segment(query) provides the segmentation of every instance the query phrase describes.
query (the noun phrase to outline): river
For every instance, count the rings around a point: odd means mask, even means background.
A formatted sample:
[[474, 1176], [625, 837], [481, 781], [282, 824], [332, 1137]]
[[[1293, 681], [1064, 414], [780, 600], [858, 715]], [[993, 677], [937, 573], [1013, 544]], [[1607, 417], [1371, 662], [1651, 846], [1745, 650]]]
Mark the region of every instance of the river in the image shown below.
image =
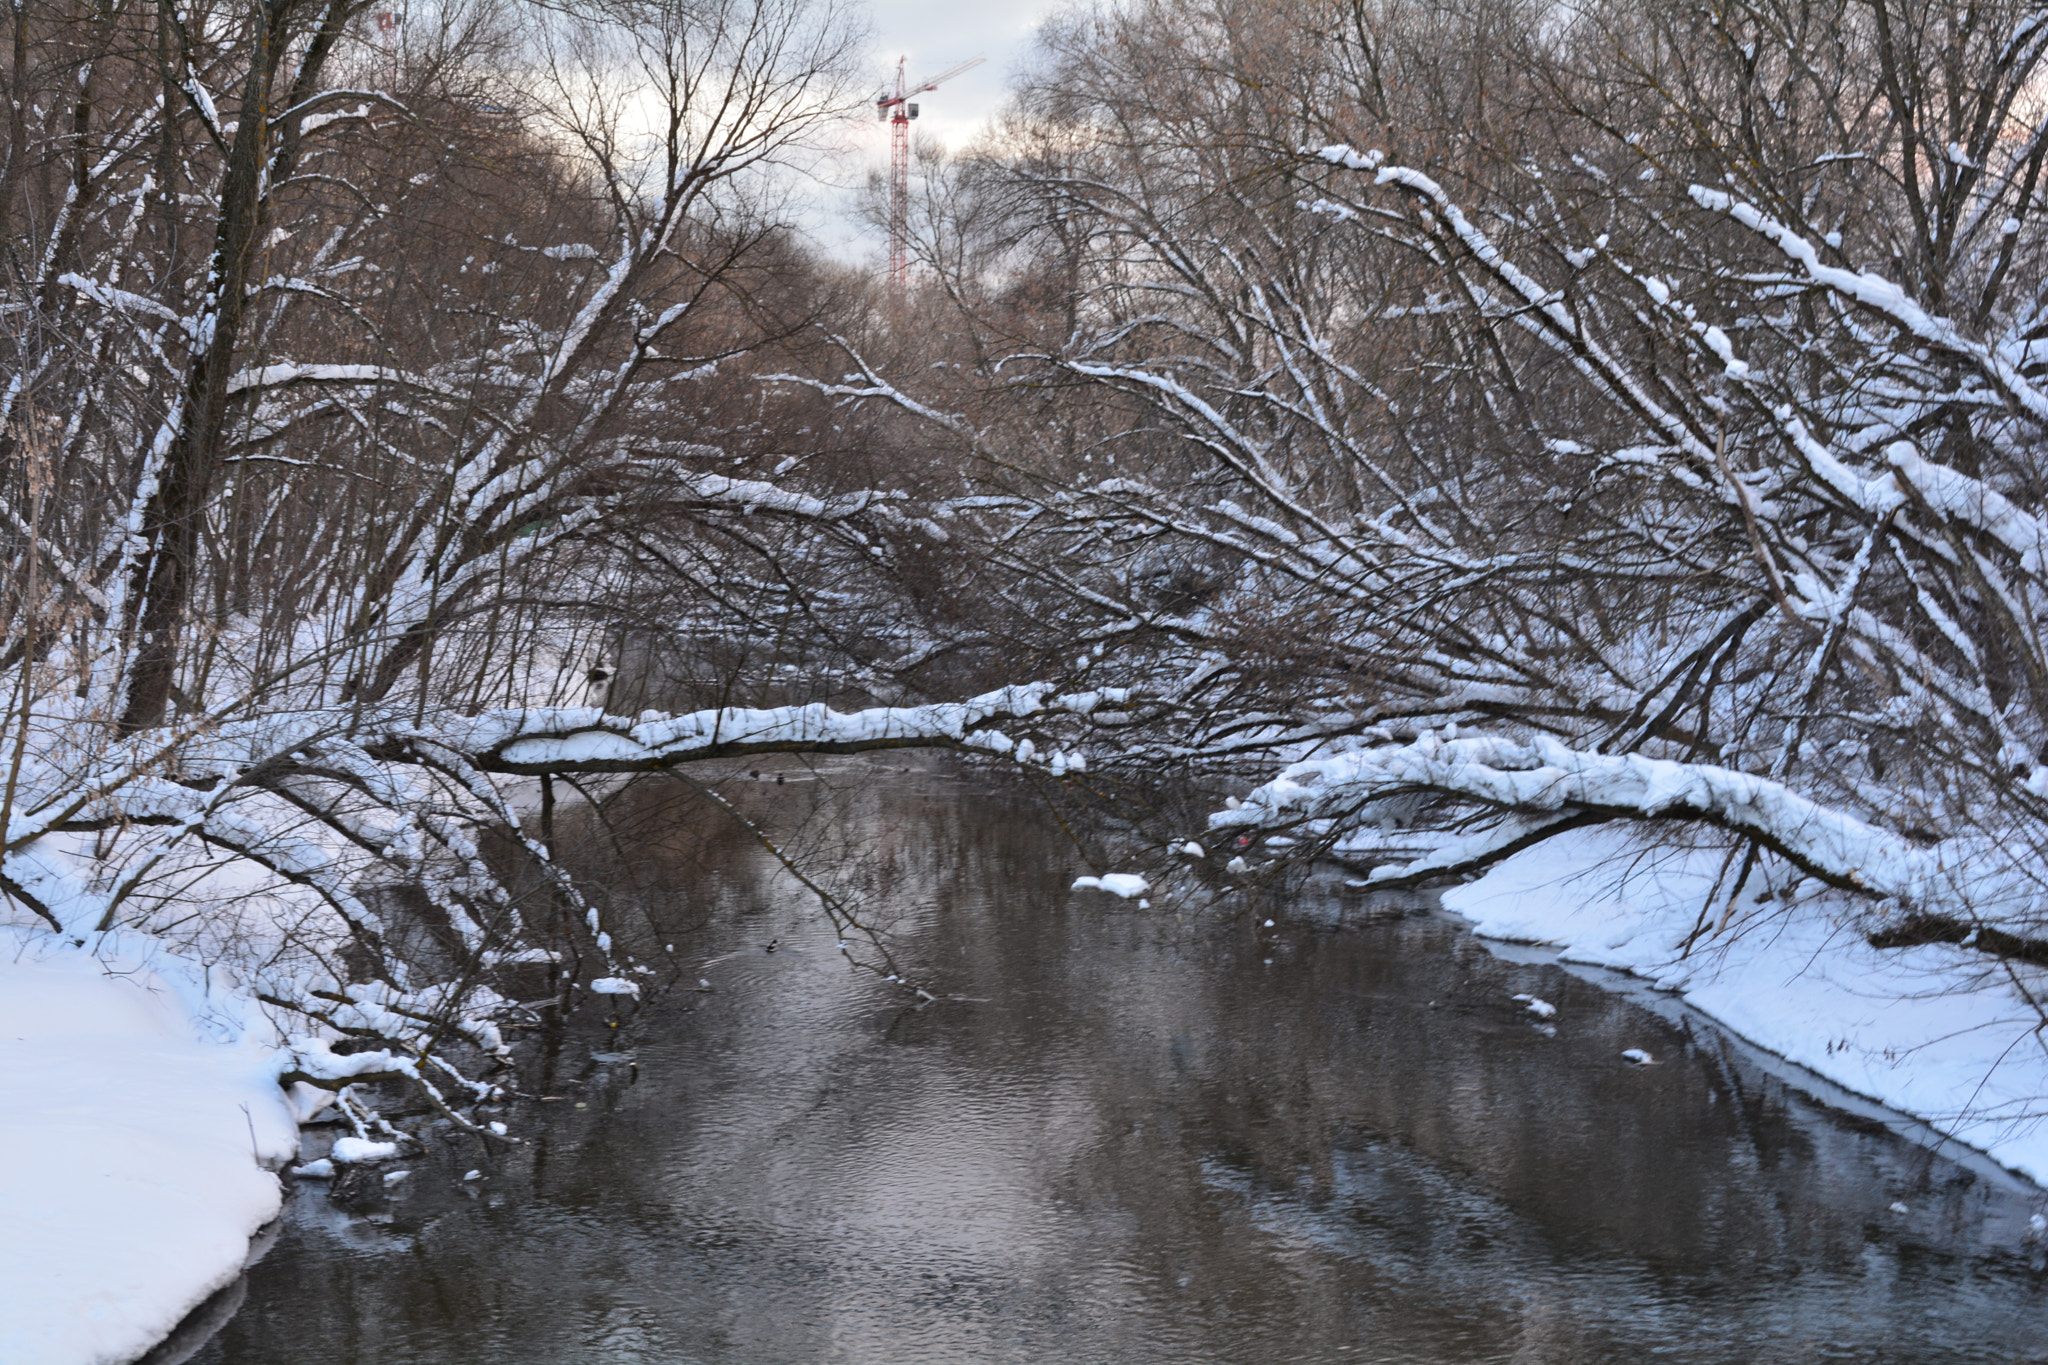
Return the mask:
[[[212, 1365], [569, 1365], [816, 1362], [1727, 1362], [2048, 1360], [2048, 1279], [2028, 1225], [2041, 1193], [1974, 1160], [1950, 1160], [1873, 1117], [1832, 1109], [1697, 1016], [1645, 1007], [1553, 965], [1495, 953], [1441, 915], [1367, 899], [1332, 876], [1250, 909], [1161, 898], [1151, 907], [1068, 886], [1087, 866], [1044, 806], [927, 768], [849, 762], [816, 772], [792, 766], [726, 784], [890, 927], [906, 964], [946, 1000], [912, 1009], [893, 985], [846, 967], [814, 902], [757, 847], [682, 794], [628, 798], [584, 836], [614, 848], [612, 906], [679, 975], [615, 1036], [595, 1014], [528, 1040], [521, 1083], [546, 1096], [505, 1107], [518, 1147], [438, 1136], [387, 1192], [344, 1212], [315, 1181], [299, 1182], [275, 1244], [244, 1280], [239, 1309], [191, 1359]], [[1516, 995], [1556, 1006], [1541, 1020]]]

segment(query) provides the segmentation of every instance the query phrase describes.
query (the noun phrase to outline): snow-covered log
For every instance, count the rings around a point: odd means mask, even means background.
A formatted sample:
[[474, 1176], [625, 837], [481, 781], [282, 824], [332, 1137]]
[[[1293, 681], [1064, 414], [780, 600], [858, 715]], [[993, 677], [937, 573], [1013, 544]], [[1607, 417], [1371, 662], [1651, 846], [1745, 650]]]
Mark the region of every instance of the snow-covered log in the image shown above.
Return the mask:
[[709, 759], [775, 753], [845, 754], [902, 748], [954, 746], [1006, 754], [1016, 746], [997, 724], [1055, 713], [1087, 717], [1104, 705], [1120, 705], [1126, 698], [1120, 690], [1058, 695], [1049, 683], [1005, 688], [960, 702], [836, 712], [821, 704], [764, 709], [724, 708], [678, 716], [644, 717], [634, 722], [588, 709], [489, 712], [472, 720], [442, 722], [425, 741], [460, 748], [484, 771], [521, 775], [646, 772]]
[[[1423, 794], [1497, 816], [1476, 833], [1438, 836], [1434, 850], [1419, 858], [1383, 864], [1369, 874], [1374, 883], [1402, 885], [1471, 874], [1565, 830], [1608, 820], [1708, 824], [1767, 848], [1807, 875], [1872, 899], [1871, 935], [1894, 936], [1944, 920], [1990, 930], [1972, 943], [1998, 955], [2048, 963], [2048, 886], [2029, 850], [1979, 835], [1918, 842], [1815, 801], [1780, 782], [1713, 765], [1581, 751], [1542, 736], [1525, 742], [1484, 735], [1449, 738], [1428, 734], [1406, 744], [1386, 744], [1293, 764], [1234, 808], [1211, 816], [1215, 828], [1248, 832], [1314, 827], [1327, 847], [1372, 819], [1371, 804], [1393, 796]], [[2015, 925], [2031, 930], [2024, 945], [2008, 930]]]

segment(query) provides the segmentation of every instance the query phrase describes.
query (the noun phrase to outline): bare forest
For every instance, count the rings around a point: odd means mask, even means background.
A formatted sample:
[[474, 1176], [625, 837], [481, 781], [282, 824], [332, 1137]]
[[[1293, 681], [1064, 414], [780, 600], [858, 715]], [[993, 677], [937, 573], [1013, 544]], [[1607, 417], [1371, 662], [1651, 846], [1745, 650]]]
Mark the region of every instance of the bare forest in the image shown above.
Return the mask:
[[[296, 1027], [287, 1082], [416, 1081], [464, 1125], [515, 1010], [500, 969], [545, 962], [556, 984], [629, 1000], [658, 961], [556, 857], [556, 808], [733, 756], [941, 745], [1121, 814], [1210, 886], [1232, 886], [1336, 849], [1388, 887], [1444, 883], [1571, 830], [1615, 822], [1721, 860], [1693, 934], [1701, 950], [1783, 914], [1830, 913], [1877, 948], [1941, 946], [2032, 1006], [2048, 969], [2048, 185], [2047, 22], [2029, 5], [1853, 0], [1311, 2], [1136, 0], [1074, 7], [1048, 25], [1005, 117], [970, 147], [920, 151], [908, 283], [827, 257], [793, 228], [793, 198], [869, 104], [859, 13], [829, 0], [442, 0], [383, 30], [367, 0], [16, 0], [6, 16], [0, 513], [4, 890], [12, 915], [62, 936], [135, 933], [222, 968]], [[893, 976], [887, 942], [826, 896], [856, 962]]]

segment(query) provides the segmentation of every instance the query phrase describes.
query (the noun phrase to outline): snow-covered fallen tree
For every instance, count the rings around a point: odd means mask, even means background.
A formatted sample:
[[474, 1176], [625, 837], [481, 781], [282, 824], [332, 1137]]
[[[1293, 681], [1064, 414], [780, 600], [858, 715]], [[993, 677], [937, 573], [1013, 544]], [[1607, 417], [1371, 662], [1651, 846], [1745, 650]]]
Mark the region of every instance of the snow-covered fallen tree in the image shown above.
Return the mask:
[[[277, 0], [254, 8], [21, 5], [8, 12], [0, 214], [12, 271], [0, 304], [0, 927], [26, 973], [75, 986], [103, 968], [141, 982], [199, 983], [198, 1005], [158, 1028], [234, 1054], [235, 1079], [192, 1099], [213, 1162], [277, 1165], [292, 1144], [269, 1120], [338, 1109], [358, 1160], [405, 1150], [385, 1095], [496, 1140], [475, 1106], [500, 1094], [511, 1028], [586, 996], [628, 1011], [655, 975], [560, 857], [554, 789], [755, 756], [949, 747], [1057, 774], [1084, 769], [1076, 738], [1124, 708], [1121, 693], [999, 681], [1080, 673], [1031, 654], [978, 658], [920, 691], [903, 675], [958, 644], [932, 635], [907, 584], [946, 547], [957, 478], [846, 454], [860, 435], [806, 427], [830, 410], [754, 381], [764, 353], [784, 364], [821, 311], [859, 320], [867, 304], [809, 259], [777, 216], [780, 177], [862, 102], [856, 33], [845, 10], [782, 0], [462, 7], [412, 13], [397, 47], [358, 0]], [[239, 1266], [240, 1225], [161, 1279], [171, 1299], [124, 1301], [107, 1350], [127, 1352]], [[47, 1067], [0, 1077], [0, 1114], [96, 1094], [103, 1114], [155, 1102], [112, 1067], [60, 1096], [40, 1094]], [[275, 1181], [253, 1165], [223, 1204], [228, 1224], [274, 1212]], [[829, 902], [855, 963], [888, 973], [887, 947]], [[4, 1355], [33, 1313], [63, 1319], [76, 1305], [7, 1301]], [[253, 1054], [266, 1102], [244, 1125]], [[175, 1075], [210, 1075], [202, 1048]]]
[[1420, 796], [1475, 827], [1470, 834], [1440, 833], [1427, 854], [1379, 862], [1368, 880], [1390, 888], [1470, 876], [1568, 831], [1604, 823], [1693, 824], [1710, 827], [1769, 851], [1803, 875], [1868, 900], [1863, 934], [1876, 947], [1950, 941], [2005, 961], [2048, 968], [2048, 889], [2034, 845], [1974, 832], [1922, 844], [1804, 796], [1780, 782], [1713, 765], [1577, 750], [1543, 736], [1524, 742], [1486, 735], [1458, 738], [1453, 726], [1450, 738], [1427, 732], [1408, 743], [1388, 742], [1293, 764], [1234, 808], [1211, 817], [1214, 827], [1257, 835], [1312, 830], [1318, 852], [1354, 843], [1358, 831], [1377, 825], [1391, 800]]
[[[1379, 884], [1450, 883], [1549, 850], [1614, 849], [1592, 826], [1631, 831], [1615, 877], [1663, 847], [1716, 864], [1670, 954], [1718, 953], [1761, 926], [1811, 922], [1899, 960], [1948, 953], [1938, 989], [1987, 992], [2021, 1021], [1990, 1055], [2041, 1053], [2048, 984], [2048, 415], [2048, 234], [2041, 217], [2048, 128], [2036, 98], [2048, 31], [2026, 7], [1593, 3], [1506, 35], [1479, 13], [1356, 7], [1322, 27], [1196, 0], [1140, 0], [1049, 31], [1011, 137], [934, 176], [928, 260], [985, 355], [980, 386], [863, 364], [825, 389], [847, 403], [886, 407], [989, 463], [1017, 470], [1012, 532], [1041, 576], [1094, 603], [1120, 669], [1158, 702], [1124, 756], [1264, 782], [1218, 825], [1292, 859], [1335, 849], [1376, 864]], [[1019, 270], [1056, 309], [978, 283], [996, 263]]]
[[[513, 779], [645, 774], [703, 761], [766, 754], [847, 754], [912, 747], [957, 747], [1050, 767], [1086, 766], [1055, 747], [1040, 756], [1005, 732], [1007, 726], [1065, 716], [1077, 722], [1124, 700], [1114, 693], [1063, 694], [1032, 684], [951, 703], [838, 712], [821, 705], [618, 718], [595, 708], [521, 708], [470, 715], [385, 706], [272, 714], [171, 735], [146, 730], [101, 747], [67, 747], [62, 726], [17, 766], [0, 889], [60, 938], [78, 942], [117, 931], [168, 934], [199, 959], [236, 965], [254, 994], [298, 1020], [286, 1081], [344, 1090], [367, 1079], [403, 1079], [420, 1086], [449, 1117], [468, 1125], [462, 1108], [492, 1087], [461, 1070], [449, 1048], [491, 1061], [505, 1052], [499, 1026], [513, 1005], [477, 979], [488, 966], [538, 949], [561, 950], [554, 928], [521, 910], [482, 847], [489, 833], [512, 834], [591, 937], [603, 980], [630, 979], [636, 968], [554, 858], [550, 830], [529, 838], [503, 784]], [[378, 903], [377, 891], [397, 886], [421, 891], [446, 934], [429, 954], [404, 946], [418, 925]], [[325, 1045], [331, 1036], [375, 1046], [340, 1056]], [[234, 907], [195, 929], [214, 897]], [[168, 898], [148, 885], [168, 878], [181, 889]]]
[[[1877, 942], [1957, 941], [2021, 965], [2043, 957], [2048, 917], [2035, 888], [2048, 868], [2048, 465], [2048, 353], [2038, 339], [2047, 271], [2037, 195], [2048, 132], [2028, 101], [2048, 40], [2020, 9], [1985, 27], [1944, 9], [1914, 19], [1842, 2], [1787, 18], [1769, 5], [1593, 7], [1503, 53], [1485, 32], [1362, 14], [1327, 42], [1199, 4], [1157, 0], [1090, 27], [1057, 28], [1027, 105], [1045, 129], [1086, 125], [1086, 151], [1010, 161], [1009, 241], [1025, 221], [1063, 250], [1080, 322], [1042, 348], [1013, 343], [1000, 361], [1124, 403], [1132, 413], [1115, 472], [1074, 470], [1038, 514], [1097, 547], [1146, 537], [1223, 568], [1198, 614], [1153, 617], [1152, 694], [1172, 698], [1210, 756], [1339, 754], [1284, 776], [1226, 823], [1316, 822], [1326, 845], [1400, 797], [1451, 843], [1400, 875], [1467, 875], [1564, 827], [1619, 819], [1727, 841], [1747, 876], [1757, 857], [1780, 861], [1863, 900]], [[1438, 63], [1462, 43], [1501, 69], [1488, 117]], [[839, 389], [908, 411], [934, 406], [866, 375]], [[1232, 90], [1289, 89], [1301, 116], [1237, 105]], [[991, 427], [942, 417], [933, 424], [983, 444]]]
[[[394, 61], [355, 0], [286, 0], [229, 20], [201, 11], [21, 11], [10, 20], [22, 60], [0, 193], [16, 261], [0, 399], [0, 544], [8, 558], [0, 641], [11, 684], [0, 719], [0, 886], [13, 922], [77, 945], [109, 933], [153, 933], [196, 962], [222, 964], [281, 1015], [298, 1082], [358, 1094], [368, 1078], [403, 1079], [460, 1122], [504, 1046], [494, 967], [533, 956], [630, 986], [633, 966], [553, 854], [552, 785], [770, 752], [834, 754], [944, 744], [1065, 770], [1071, 759], [1047, 730], [1011, 739], [1004, 725], [1083, 715], [1104, 699], [1033, 684], [927, 706], [871, 706], [909, 693], [887, 664], [927, 646], [896, 582], [898, 556], [947, 540], [928, 489], [878, 487], [783, 453], [747, 367], [816, 314], [805, 263], [758, 194], [859, 103], [847, 16], [788, 0], [582, 5], [451, 13], [406, 28], [405, 60]], [[698, 711], [656, 674], [664, 649], [729, 670], [711, 693], [760, 702]], [[530, 923], [510, 882], [539, 879], [550, 909]], [[526, 830], [515, 784], [542, 784], [541, 830]], [[500, 79], [475, 54], [502, 48], [528, 78]], [[622, 718], [621, 674], [659, 709]]]

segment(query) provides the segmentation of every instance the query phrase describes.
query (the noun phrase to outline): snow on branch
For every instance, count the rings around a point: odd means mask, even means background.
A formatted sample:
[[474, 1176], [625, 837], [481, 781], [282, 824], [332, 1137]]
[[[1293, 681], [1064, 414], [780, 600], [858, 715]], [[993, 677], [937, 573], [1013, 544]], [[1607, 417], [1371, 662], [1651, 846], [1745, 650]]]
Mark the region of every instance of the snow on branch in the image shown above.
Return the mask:
[[[820, 704], [763, 709], [724, 708], [634, 721], [589, 708], [543, 708], [503, 710], [446, 722], [412, 737], [463, 751], [480, 770], [504, 774], [531, 775], [656, 771], [687, 762], [774, 752], [852, 753], [893, 748], [952, 745], [1008, 754], [1014, 741], [987, 726], [997, 720], [1022, 720], [1055, 712], [1085, 717], [1104, 704], [1122, 704], [1128, 697], [1119, 689], [1054, 696], [1051, 684], [1035, 683], [1004, 688], [960, 702], [836, 712]], [[403, 732], [393, 732], [394, 743], [408, 742]]]
[[360, 385], [379, 384], [396, 384], [451, 397], [458, 396], [456, 390], [424, 376], [394, 368], [374, 365], [275, 363], [239, 371], [228, 380], [227, 391], [232, 394], [255, 390], [268, 390], [295, 384], [328, 383]]
[[[132, 737], [102, 757], [96, 772], [47, 776], [53, 790], [42, 801], [21, 800], [9, 832], [9, 851], [25, 852], [48, 835], [141, 827], [170, 827], [198, 834], [282, 876], [334, 894], [355, 921], [373, 920], [332, 877], [339, 866], [327, 844], [252, 823], [230, 804], [237, 793], [276, 791], [305, 813], [315, 813], [291, 785], [310, 777], [342, 785], [391, 814], [428, 809], [434, 802], [408, 786], [407, 769], [535, 776], [658, 771], [691, 762], [777, 752], [852, 753], [908, 747], [961, 747], [1064, 770], [1086, 770], [1085, 756], [1056, 750], [1040, 757], [1030, 740], [1014, 741], [993, 723], [1056, 716], [1086, 717], [1131, 700], [1125, 688], [1057, 694], [1047, 682], [1001, 688], [960, 702], [836, 712], [821, 704], [761, 709], [719, 708], [672, 716], [646, 712], [638, 721], [591, 708], [509, 708], [473, 715], [419, 715], [405, 706], [370, 711], [345, 732], [326, 711], [296, 712], [218, 723], [208, 734], [187, 736], [175, 749], [177, 776], [164, 776], [143, 758], [163, 738], [151, 731]], [[464, 780], [486, 820], [504, 823], [511, 817], [491, 794]], [[380, 840], [348, 822], [335, 828], [357, 845], [402, 843], [395, 828]], [[341, 818], [323, 810], [315, 818], [330, 824]]]
[[1802, 269], [1807, 280], [1880, 315], [1922, 343], [1974, 364], [2013, 404], [2035, 422], [2048, 422], [2048, 395], [2023, 376], [2018, 365], [1999, 350], [1968, 338], [1950, 320], [1928, 312], [1897, 284], [1871, 271], [1855, 271], [1823, 264], [1815, 247], [1798, 233], [1753, 206], [1737, 200], [1724, 191], [1696, 185], [1689, 191], [1695, 202], [1708, 211], [1723, 213], [1770, 242]]
[[865, 490], [821, 498], [759, 480], [737, 479], [717, 474], [677, 470], [676, 479], [683, 499], [708, 507], [739, 508], [745, 511], [779, 514], [807, 520], [838, 521], [858, 514], [886, 500], [901, 500], [904, 494]]
[[[410, 121], [417, 117], [407, 105], [386, 92], [373, 89], [338, 88], [318, 92], [270, 118], [267, 125], [272, 128], [282, 128], [294, 118], [300, 118], [300, 132], [302, 136], [310, 134], [320, 128], [344, 121], [361, 120], [370, 117], [369, 104], [380, 105]], [[320, 105], [346, 99], [362, 100], [364, 104], [353, 110], [322, 114], [309, 113]]]
[[1607, 820], [1689, 821], [1713, 825], [1753, 839], [1816, 879], [1893, 904], [1903, 916], [2033, 923], [2048, 913], [2048, 885], [1991, 837], [1959, 835], [1925, 846], [1806, 797], [1783, 783], [1714, 765], [1588, 752], [1542, 737], [1524, 742], [1491, 736], [1444, 739], [1428, 733], [1413, 741], [1296, 763], [1246, 798], [1240, 808], [1211, 815], [1211, 827], [1234, 829], [1280, 828], [1315, 822], [1334, 838], [1359, 825], [1369, 802], [1403, 793], [1431, 793], [1505, 814], [1509, 819], [1467, 836], [1452, 838], [1421, 858], [1373, 870], [1372, 881], [1396, 885], [1478, 870], [1565, 828]]

